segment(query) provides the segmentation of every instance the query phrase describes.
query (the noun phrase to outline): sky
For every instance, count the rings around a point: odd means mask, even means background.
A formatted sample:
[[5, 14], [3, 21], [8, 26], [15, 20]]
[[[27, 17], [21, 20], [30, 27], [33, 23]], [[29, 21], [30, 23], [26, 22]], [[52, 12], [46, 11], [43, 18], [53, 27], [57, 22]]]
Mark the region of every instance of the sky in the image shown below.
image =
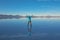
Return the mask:
[[59, 16], [60, 12], [60, 1], [58, 0], [0, 0], [0, 14], [18, 14], [16, 15], [21, 14], [58, 14]]

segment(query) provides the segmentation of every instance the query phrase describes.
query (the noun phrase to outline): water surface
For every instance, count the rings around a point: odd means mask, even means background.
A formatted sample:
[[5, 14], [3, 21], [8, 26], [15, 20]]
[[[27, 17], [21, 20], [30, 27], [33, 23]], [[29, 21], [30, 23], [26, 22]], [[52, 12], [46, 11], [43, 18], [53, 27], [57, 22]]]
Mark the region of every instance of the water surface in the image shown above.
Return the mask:
[[50, 20], [44, 19], [46, 20], [40, 19], [35, 19], [33, 20], [32, 18], [32, 34], [31, 38], [28, 37], [28, 33], [27, 30], [28, 32], [27, 26], [28, 20], [26, 19], [3, 19], [1, 20], [0, 21], [0, 40], [60, 40], [60, 20]]

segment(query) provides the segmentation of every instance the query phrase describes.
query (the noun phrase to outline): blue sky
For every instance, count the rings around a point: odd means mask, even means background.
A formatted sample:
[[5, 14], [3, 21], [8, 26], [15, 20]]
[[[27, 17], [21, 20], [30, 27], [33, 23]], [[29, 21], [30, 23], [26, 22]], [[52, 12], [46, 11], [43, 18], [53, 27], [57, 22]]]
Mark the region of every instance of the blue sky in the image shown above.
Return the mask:
[[43, 1], [45, 0], [41, 1], [43, 0], [0, 0], [0, 14], [60, 14], [60, 1], [56, 1], [58, 0], [54, 1], [56, 0], [49, 0]]

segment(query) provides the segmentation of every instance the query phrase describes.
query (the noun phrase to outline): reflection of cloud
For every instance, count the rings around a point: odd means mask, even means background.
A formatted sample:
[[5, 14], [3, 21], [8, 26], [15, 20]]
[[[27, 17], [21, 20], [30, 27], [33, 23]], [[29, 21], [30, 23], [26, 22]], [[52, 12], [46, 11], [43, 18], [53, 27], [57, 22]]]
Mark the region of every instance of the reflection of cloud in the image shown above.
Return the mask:
[[56, 33], [56, 36], [60, 36], [60, 33]]
[[4, 35], [0, 36], [0, 38], [13, 38], [22, 37], [26, 37], [26, 35], [22, 35], [20, 34], [18, 35]]
[[[0, 38], [12, 38], [23, 37], [27, 37], [29, 35], [24, 35], [19, 34], [15, 35], [1, 35]], [[32, 34], [32, 37], [38, 37], [36, 36], [40, 37], [38, 36], [42, 37], [45, 37], [49, 34], [45, 33], [39, 33], [41, 34], [35, 33], [37, 34]]]
[[[49, 40], [49, 39], [53, 40], [59, 38], [60, 40], [59, 36], [60, 38], [60, 33], [34, 33], [36, 34], [32, 34], [31, 38], [32, 36], [32, 40], [36, 40], [34, 39], [39, 40]], [[0, 39], [9, 39], [7, 38], [12, 39], [16, 39], [14, 38], [18, 39], [18, 38], [22, 40], [28, 39], [28, 35], [18, 34], [16, 35], [2, 35], [1, 34]]]
[[35, 36], [45, 37], [49, 34], [47, 33], [38, 33], [40, 34], [37, 33], [32, 35], [34, 36], [37, 37]]

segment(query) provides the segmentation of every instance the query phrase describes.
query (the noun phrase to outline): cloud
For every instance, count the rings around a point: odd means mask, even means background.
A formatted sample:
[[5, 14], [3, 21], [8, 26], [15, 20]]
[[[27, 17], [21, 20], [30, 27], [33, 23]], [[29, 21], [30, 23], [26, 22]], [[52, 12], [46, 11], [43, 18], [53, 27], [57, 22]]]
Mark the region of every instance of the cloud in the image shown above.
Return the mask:
[[60, 1], [60, 0], [36, 0], [40, 2], [41, 1]]

